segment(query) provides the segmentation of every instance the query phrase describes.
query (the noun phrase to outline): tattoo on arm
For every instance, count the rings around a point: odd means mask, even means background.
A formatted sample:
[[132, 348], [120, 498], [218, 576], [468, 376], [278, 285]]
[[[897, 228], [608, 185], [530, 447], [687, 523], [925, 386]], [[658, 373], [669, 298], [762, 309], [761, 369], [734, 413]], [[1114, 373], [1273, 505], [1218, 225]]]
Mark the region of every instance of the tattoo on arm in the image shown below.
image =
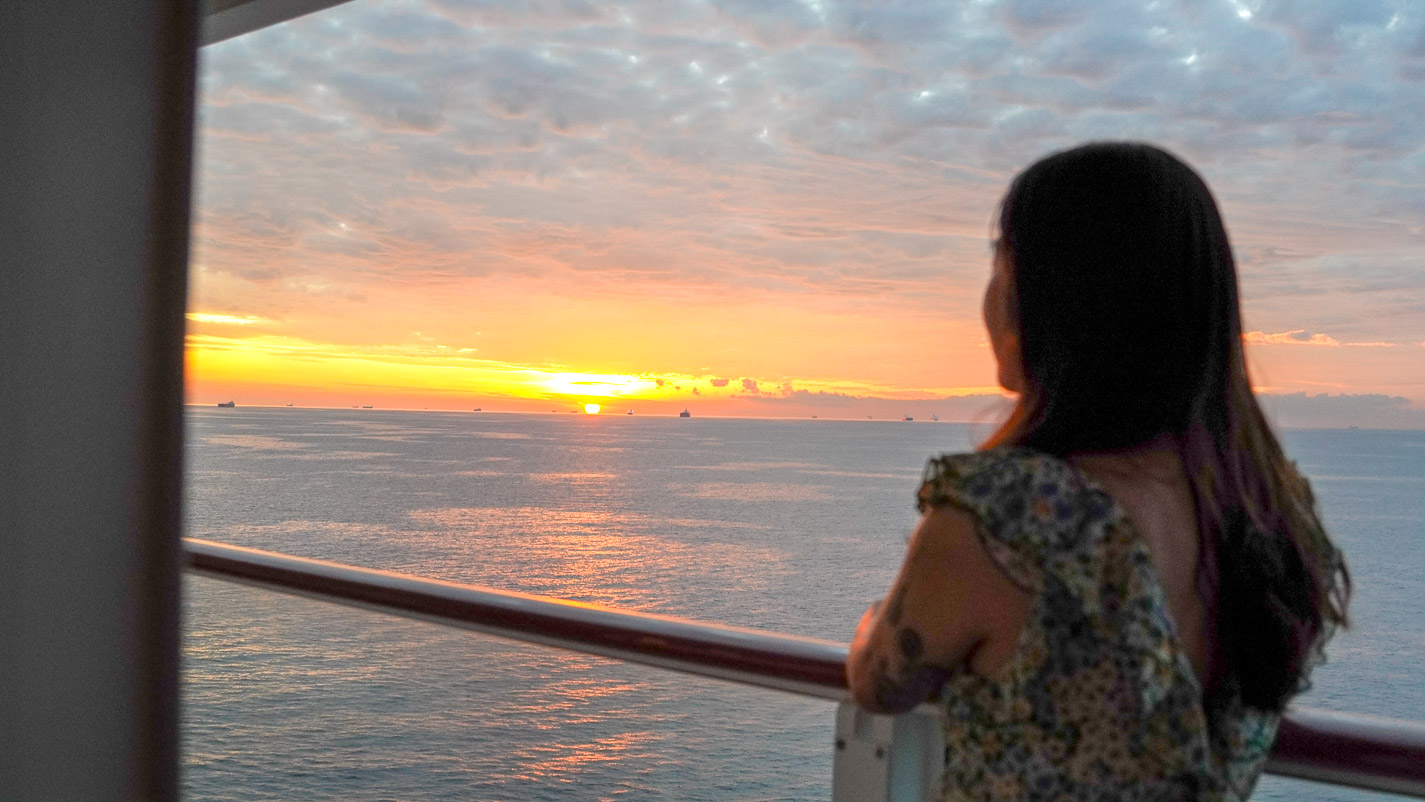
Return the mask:
[[907, 668], [912, 668], [923, 653], [923, 644], [920, 635], [914, 628], [908, 626], [900, 629], [897, 638], [898, 645], [907, 662]]
[[939, 667], [924, 665], [919, 661], [923, 651], [923, 641], [917, 630], [908, 626], [898, 630], [896, 640], [901, 659], [895, 661], [896, 669], [891, 669], [891, 660], [883, 656], [876, 661], [873, 677], [876, 699], [881, 708], [894, 712], [902, 712], [910, 709], [926, 699], [940, 687], [948, 676], [948, 671]]

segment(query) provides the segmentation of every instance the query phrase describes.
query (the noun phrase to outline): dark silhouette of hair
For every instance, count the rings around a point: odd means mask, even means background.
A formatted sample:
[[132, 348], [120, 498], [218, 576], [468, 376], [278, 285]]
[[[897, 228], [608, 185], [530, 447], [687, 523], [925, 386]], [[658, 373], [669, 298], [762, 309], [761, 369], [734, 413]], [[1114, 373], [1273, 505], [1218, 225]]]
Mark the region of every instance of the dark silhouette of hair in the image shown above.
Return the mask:
[[985, 446], [1018, 444], [1060, 456], [1125, 449], [1167, 436], [1177, 445], [1195, 501], [1200, 538], [1198, 580], [1214, 626], [1209, 702], [1237, 695], [1251, 708], [1278, 711], [1302, 688], [1324, 626], [1344, 625], [1350, 582], [1344, 563], [1325, 535], [1308, 486], [1284, 455], [1251, 390], [1243, 353], [1235, 264], [1225, 229], [1208, 187], [1191, 168], [1164, 150], [1142, 144], [1101, 142], [1050, 155], [1016, 177], [1001, 205], [999, 246], [1008, 256], [1025, 386], [1014, 413]]

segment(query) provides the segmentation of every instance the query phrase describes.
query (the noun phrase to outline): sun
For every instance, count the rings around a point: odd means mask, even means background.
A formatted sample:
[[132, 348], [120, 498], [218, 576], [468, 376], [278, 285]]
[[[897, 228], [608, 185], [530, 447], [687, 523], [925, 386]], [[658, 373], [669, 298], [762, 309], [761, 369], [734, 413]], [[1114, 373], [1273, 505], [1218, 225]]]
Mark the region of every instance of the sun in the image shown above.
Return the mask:
[[600, 412], [601, 406], [595, 403], [589, 403], [584, 406], [584, 411], [588, 414], [597, 414]]

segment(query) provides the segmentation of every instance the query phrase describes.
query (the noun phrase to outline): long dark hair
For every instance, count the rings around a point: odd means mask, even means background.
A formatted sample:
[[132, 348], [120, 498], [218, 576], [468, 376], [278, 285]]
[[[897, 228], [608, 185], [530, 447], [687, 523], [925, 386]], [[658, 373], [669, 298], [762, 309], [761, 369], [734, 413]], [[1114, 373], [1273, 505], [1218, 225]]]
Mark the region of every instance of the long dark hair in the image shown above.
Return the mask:
[[1101, 142], [1050, 155], [1015, 178], [1001, 205], [999, 246], [1011, 266], [1013, 302], [1025, 385], [1013, 414], [985, 446], [1020, 445], [1060, 456], [1127, 449], [1168, 436], [1177, 446], [1194, 498], [1200, 536], [1198, 585], [1212, 612], [1211, 700], [1237, 696], [1249, 707], [1277, 712], [1301, 689], [1323, 627], [1344, 624], [1351, 582], [1339, 554], [1326, 537], [1307, 484], [1283, 453], [1252, 392], [1244, 359], [1235, 265], [1227, 234], [1208, 186], [1189, 166], [1163, 150], [1142, 144]]

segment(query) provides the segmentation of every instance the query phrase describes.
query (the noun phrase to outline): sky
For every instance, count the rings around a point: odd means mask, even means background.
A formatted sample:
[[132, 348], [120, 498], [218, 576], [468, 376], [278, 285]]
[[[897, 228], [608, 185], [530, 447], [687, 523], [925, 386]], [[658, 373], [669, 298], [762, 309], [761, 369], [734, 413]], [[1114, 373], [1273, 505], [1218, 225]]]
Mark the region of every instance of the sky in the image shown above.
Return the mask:
[[979, 315], [995, 207], [1014, 174], [1043, 155], [1087, 140], [1147, 140], [1178, 153], [1204, 174], [1222, 206], [1239, 263], [1249, 365], [1265, 406], [1282, 425], [1425, 428], [1425, 5], [1407, 0], [999, 0], [832, 3], [822, 0], [621, 3], [359, 0], [202, 49], [188, 347], [189, 402], [562, 412], [598, 402], [606, 413], [925, 418], [986, 421], [1005, 409]]

